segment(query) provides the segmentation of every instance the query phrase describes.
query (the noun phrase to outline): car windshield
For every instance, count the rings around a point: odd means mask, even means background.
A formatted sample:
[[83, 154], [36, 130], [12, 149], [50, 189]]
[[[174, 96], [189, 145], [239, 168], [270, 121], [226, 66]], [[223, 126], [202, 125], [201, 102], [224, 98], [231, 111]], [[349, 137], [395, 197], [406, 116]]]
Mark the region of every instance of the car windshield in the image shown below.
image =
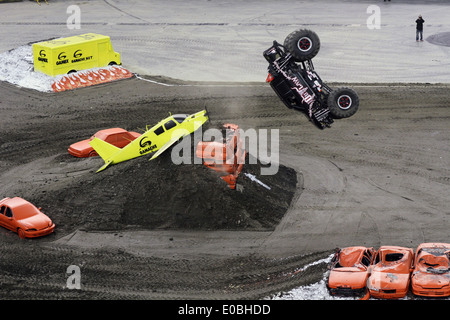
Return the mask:
[[394, 262], [402, 259], [404, 255], [401, 253], [387, 253], [385, 256], [385, 261], [388, 262]]
[[358, 260], [361, 255], [362, 249], [356, 248], [346, 248], [341, 251], [339, 258], [339, 265], [343, 267], [351, 267], [355, 265], [358, 261]]
[[18, 220], [23, 219], [24, 219], [37, 215], [39, 212], [35, 206], [29, 203], [24, 203], [19, 205], [12, 208], [14, 217]]
[[96, 133], [91, 137], [93, 138], [95, 137], [102, 140], [106, 140], [106, 138], [107, 138], [109, 134], [104, 131], [100, 131]]

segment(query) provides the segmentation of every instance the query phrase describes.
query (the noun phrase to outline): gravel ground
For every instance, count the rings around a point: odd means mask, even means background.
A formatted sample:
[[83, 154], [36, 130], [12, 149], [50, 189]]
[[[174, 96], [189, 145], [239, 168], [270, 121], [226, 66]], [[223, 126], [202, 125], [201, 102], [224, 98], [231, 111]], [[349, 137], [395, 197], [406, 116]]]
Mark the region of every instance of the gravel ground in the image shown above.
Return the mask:
[[[0, 229], [0, 277], [1, 299], [259, 299], [303, 285], [320, 281], [326, 269], [323, 263], [298, 273], [301, 267], [329, 256], [336, 247], [355, 245], [401, 245], [415, 248], [421, 242], [448, 242], [449, 212], [447, 202], [449, 187], [449, 85], [353, 84], [361, 99], [361, 108], [352, 118], [335, 121], [330, 129], [319, 130], [301, 113], [287, 109], [267, 85], [260, 83], [210, 85], [152, 77], [154, 82], [165, 82], [168, 86], [133, 78], [103, 85], [55, 94], [20, 88], [0, 82], [0, 196], [23, 196], [44, 210], [57, 224], [55, 233], [42, 239], [21, 240], [12, 232]], [[104, 128], [117, 127], [138, 131], [172, 113], [193, 113], [207, 106], [213, 126], [228, 122], [237, 124], [244, 129], [279, 129], [280, 165], [277, 175], [257, 177], [272, 186], [271, 192], [241, 176], [242, 191], [232, 191], [209, 169], [200, 165], [174, 166], [166, 156], [152, 162], [143, 157], [119, 164], [96, 175], [95, 171], [104, 163], [100, 158], [76, 159], [67, 154], [68, 146]], [[79, 265], [82, 277], [80, 290], [69, 290], [66, 285], [69, 265]], [[258, 165], [244, 167], [257, 173]]]

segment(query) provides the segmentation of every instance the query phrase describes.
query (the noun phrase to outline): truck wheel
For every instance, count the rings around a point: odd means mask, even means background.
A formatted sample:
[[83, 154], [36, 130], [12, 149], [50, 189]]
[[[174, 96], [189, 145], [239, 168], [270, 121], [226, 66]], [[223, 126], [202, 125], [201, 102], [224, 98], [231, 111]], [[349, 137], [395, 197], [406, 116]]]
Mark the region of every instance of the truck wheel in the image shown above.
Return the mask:
[[328, 97], [327, 102], [331, 115], [335, 118], [347, 118], [355, 114], [359, 107], [359, 98], [357, 94], [353, 89], [344, 87], [345, 88], [339, 88], [331, 92]]
[[320, 40], [317, 34], [310, 30], [304, 29], [300, 29], [289, 34], [286, 38], [284, 42], [284, 46], [292, 55], [297, 61], [302, 62], [311, 59], [316, 56], [320, 49]]

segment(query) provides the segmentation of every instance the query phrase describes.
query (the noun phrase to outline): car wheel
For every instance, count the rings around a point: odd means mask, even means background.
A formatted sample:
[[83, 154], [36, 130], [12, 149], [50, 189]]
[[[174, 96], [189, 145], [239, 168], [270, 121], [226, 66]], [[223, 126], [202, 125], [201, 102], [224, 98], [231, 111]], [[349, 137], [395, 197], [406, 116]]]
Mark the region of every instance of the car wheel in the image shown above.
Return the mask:
[[284, 46], [292, 55], [297, 61], [302, 62], [311, 59], [316, 56], [320, 49], [320, 40], [317, 34], [310, 30], [304, 29], [300, 29], [289, 34], [286, 38], [284, 42]]
[[359, 98], [357, 94], [353, 89], [347, 88], [339, 88], [334, 90], [329, 94], [327, 102], [331, 115], [335, 118], [347, 118], [355, 114], [359, 107]]
[[24, 231], [20, 228], [17, 229], [17, 233], [19, 237], [19, 238], [24, 239], [26, 238]]

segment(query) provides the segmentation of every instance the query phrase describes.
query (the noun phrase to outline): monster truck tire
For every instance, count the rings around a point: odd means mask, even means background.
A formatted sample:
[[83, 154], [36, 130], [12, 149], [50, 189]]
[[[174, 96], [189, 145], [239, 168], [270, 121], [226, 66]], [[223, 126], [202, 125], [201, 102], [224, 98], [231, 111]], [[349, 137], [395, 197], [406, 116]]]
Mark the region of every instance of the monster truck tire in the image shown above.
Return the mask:
[[347, 118], [355, 114], [359, 107], [359, 98], [357, 94], [353, 89], [344, 87], [345, 88], [339, 88], [331, 92], [328, 97], [327, 102], [330, 113], [334, 118]]
[[284, 42], [284, 46], [292, 55], [297, 61], [302, 62], [311, 59], [316, 56], [320, 49], [320, 40], [317, 34], [310, 30], [305, 29], [301, 29], [293, 32], [289, 34], [286, 38]]

